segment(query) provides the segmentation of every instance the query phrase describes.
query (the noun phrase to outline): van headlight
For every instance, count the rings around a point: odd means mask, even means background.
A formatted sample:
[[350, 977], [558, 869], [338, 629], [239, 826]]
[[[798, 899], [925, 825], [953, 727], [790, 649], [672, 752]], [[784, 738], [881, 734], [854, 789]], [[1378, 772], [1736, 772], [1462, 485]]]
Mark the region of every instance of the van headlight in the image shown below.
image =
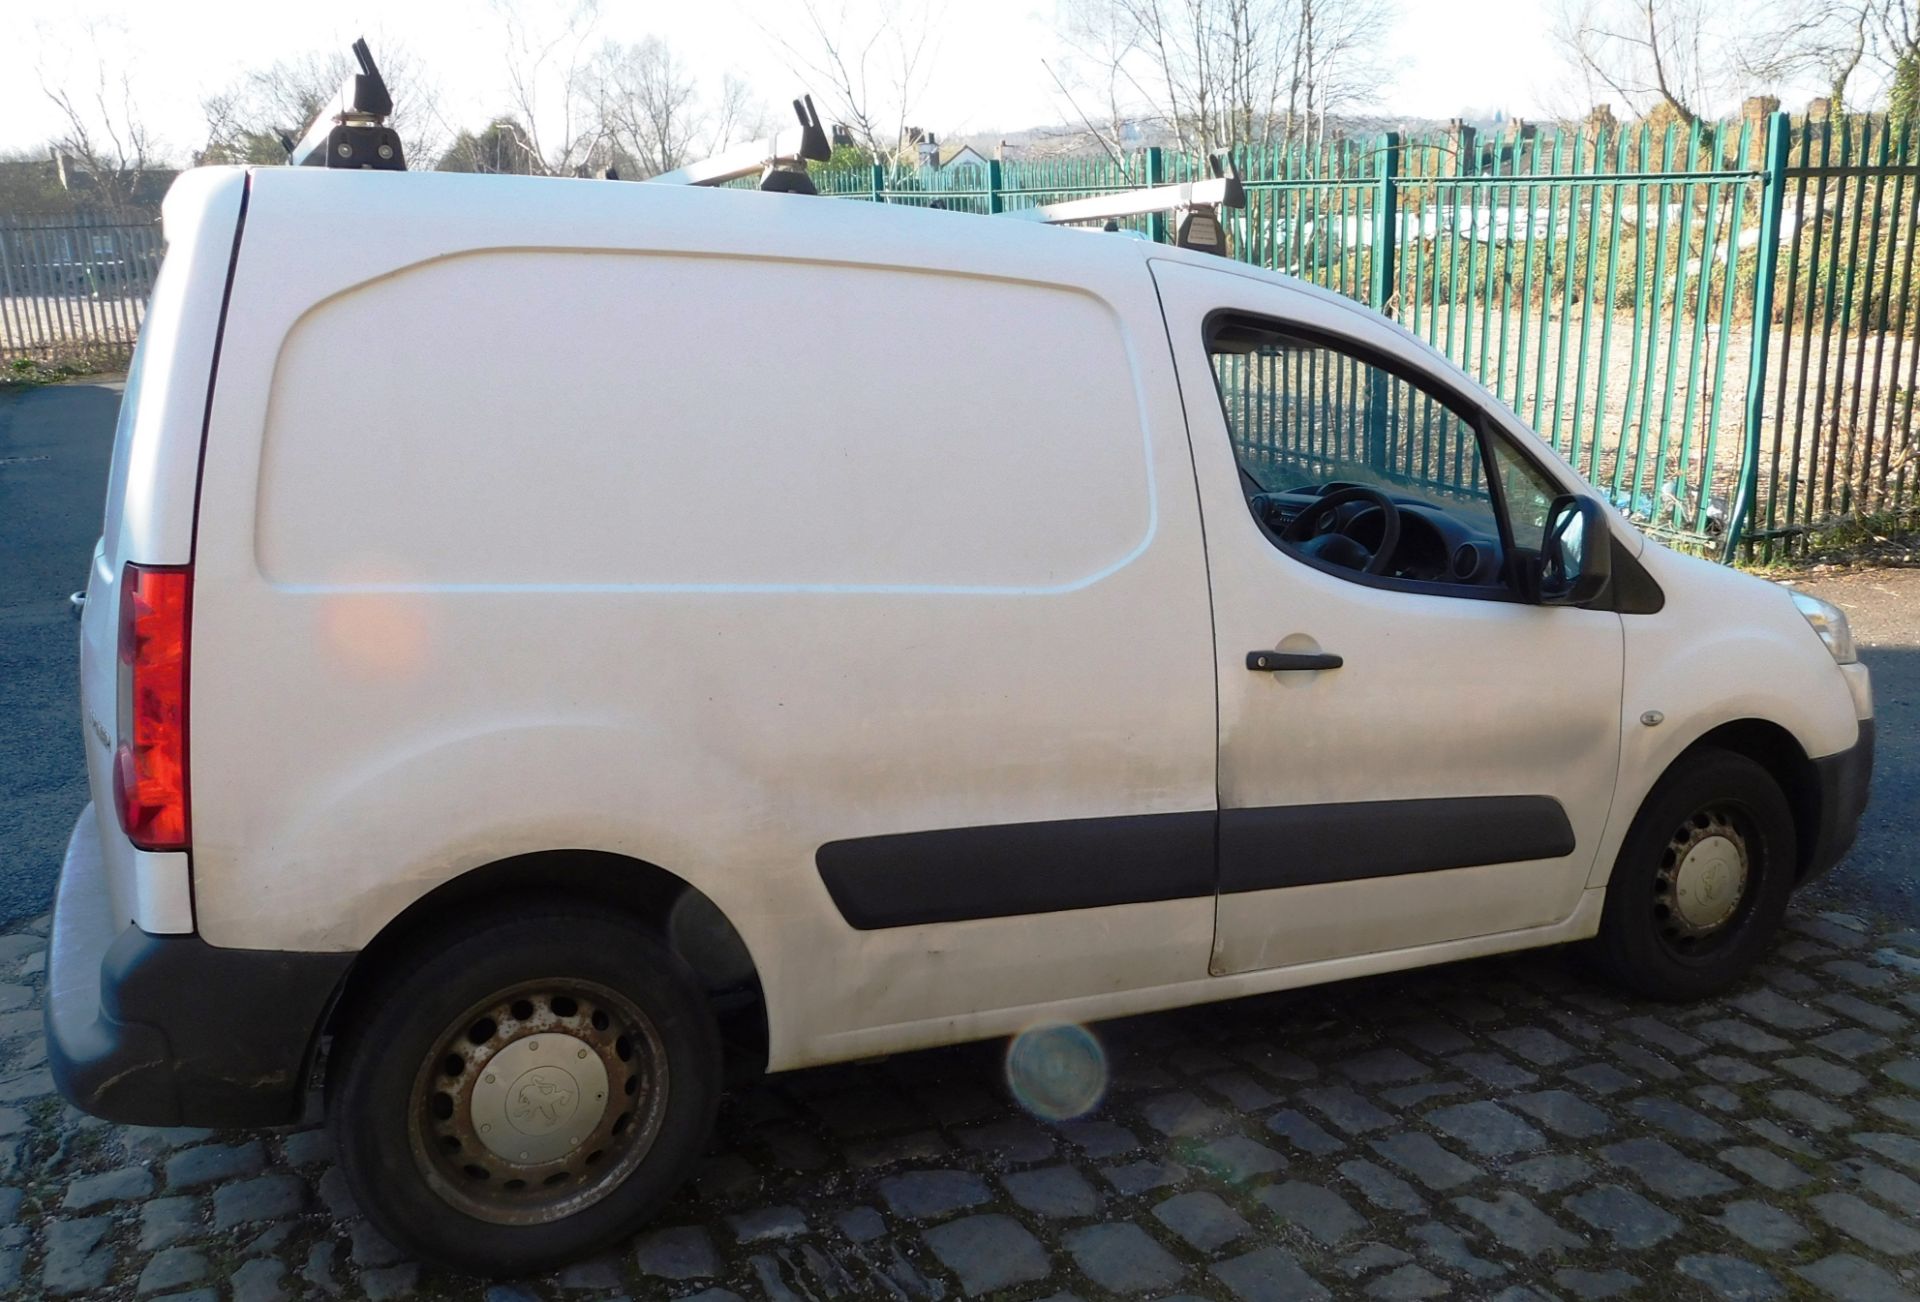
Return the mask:
[[1825, 645], [1837, 664], [1857, 663], [1857, 652], [1846, 615], [1833, 604], [1807, 593], [1796, 591], [1792, 593], [1794, 604]]

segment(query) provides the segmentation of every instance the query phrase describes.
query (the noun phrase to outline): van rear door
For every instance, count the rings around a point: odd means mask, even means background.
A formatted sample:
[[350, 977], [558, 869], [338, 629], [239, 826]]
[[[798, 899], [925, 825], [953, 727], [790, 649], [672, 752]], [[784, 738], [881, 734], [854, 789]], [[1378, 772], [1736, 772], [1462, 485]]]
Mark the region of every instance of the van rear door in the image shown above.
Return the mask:
[[228, 282], [245, 204], [247, 173], [241, 169], [203, 168], [182, 174], [162, 205], [167, 252], [147, 311], [124, 393], [110, 466], [102, 535], [94, 555], [81, 622], [81, 688], [84, 737], [94, 814], [98, 821], [115, 925], [132, 923], [155, 935], [193, 931], [188, 853], [141, 851], [126, 837], [117, 808], [113, 769], [123, 727], [120, 659], [122, 580], [129, 565], [186, 567], [192, 564], [197, 484], [203, 432]]

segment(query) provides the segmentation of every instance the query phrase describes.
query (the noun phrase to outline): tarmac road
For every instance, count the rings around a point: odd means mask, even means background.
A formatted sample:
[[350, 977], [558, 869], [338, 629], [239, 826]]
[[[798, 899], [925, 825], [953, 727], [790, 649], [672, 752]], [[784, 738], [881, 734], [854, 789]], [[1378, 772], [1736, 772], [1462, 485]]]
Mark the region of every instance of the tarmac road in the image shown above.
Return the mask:
[[69, 384], [0, 395], [0, 920], [33, 916], [49, 908], [67, 836], [88, 795], [78, 715], [77, 636], [67, 597], [85, 585], [92, 552], [100, 532], [106, 474], [121, 385]]
[[1916, 731], [1920, 709], [1920, 568], [1882, 569], [1810, 575], [1796, 585], [1840, 606], [1847, 612], [1864, 660], [1872, 670], [1876, 712], [1876, 762], [1871, 799], [1855, 847], [1830, 878], [1813, 888], [1808, 897], [1823, 906], [1881, 913], [1910, 922], [1920, 918], [1920, 854], [1916, 854], [1915, 833], [1920, 830], [1920, 751]]
[[[73, 384], [0, 395], [0, 921], [30, 917], [48, 908], [65, 839], [87, 796], [77, 706], [76, 644], [67, 596], [83, 585], [100, 524], [106, 470], [121, 385]], [[1914, 719], [1920, 700], [1920, 569], [1874, 569], [1809, 575], [1800, 585], [1847, 608], [1875, 679], [1879, 724], [1874, 793], [1856, 847], [1846, 862], [1812, 892], [1819, 906], [1874, 913], [1909, 924], [1920, 920], [1920, 888], [1915, 885], [1913, 829], [1920, 829], [1920, 755]]]

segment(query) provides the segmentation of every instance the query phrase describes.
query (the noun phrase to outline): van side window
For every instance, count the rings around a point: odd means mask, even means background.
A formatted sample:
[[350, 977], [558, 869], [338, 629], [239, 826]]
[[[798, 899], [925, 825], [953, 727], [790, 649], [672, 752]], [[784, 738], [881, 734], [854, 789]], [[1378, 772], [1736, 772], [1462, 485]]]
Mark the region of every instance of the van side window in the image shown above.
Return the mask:
[[[1213, 324], [1207, 346], [1249, 509], [1275, 546], [1318, 567], [1353, 577], [1475, 596], [1507, 596], [1505, 556], [1511, 546], [1538, 548], [1546, 507], [1557, 490], [1531, 462], [1482, 425], [1470, 408], [1398, 372], [1323, 340], [1259, 321], [1230, 319]], [[1507, 502], [1516, 513], [1509, 530], [1502, 509]], [[1488, 446], [1498, 484], [1489, 481]]]
[[1529, 461], [1519, 455], [1503, 440], [1496, 438], [1491, 443], [1502, 496], [1507, 512], [1512, 543], [1518, 548], [1538, 552], [1544, 536], [1546, 516], [1553, 499], [1563, 491]]

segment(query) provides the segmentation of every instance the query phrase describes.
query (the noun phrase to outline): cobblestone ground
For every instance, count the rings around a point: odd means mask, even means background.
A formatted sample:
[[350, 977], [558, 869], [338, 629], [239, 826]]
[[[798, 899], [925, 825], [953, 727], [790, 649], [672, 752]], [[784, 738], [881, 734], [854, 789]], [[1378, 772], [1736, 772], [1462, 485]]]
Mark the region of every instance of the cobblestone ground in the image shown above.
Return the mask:
[[252, 1134], [111, 1127], [79, 1116], [51, 1095], [40, 1028], [44, 920], [0, 941], [0, 1283], [20, 1296], [164, 1297], [262, 1302], [277, 1298], [761, 1298], [1180, 1295], [1235, 1299], [1489, 1297], [1909, 1298], [1920, 1292], [1920, 936], [1840, 914], [1802, 914], [1759, 977], [1725, 1000], [1685, 1008], [1623, 1002], [1556, 953], [1490, 961], [1101, 1025], [1112, 1088], [1091, 1117], [1055, 1126], [1029, 1118], [1002, 1087], [1001, 1046], [971, 1046], [780, 1077], [730, 1095], [706, 1168], [647, 1234], [549, 1281], [494, 1286], [418, 1269], [358, 1218], [318, 1127]]

